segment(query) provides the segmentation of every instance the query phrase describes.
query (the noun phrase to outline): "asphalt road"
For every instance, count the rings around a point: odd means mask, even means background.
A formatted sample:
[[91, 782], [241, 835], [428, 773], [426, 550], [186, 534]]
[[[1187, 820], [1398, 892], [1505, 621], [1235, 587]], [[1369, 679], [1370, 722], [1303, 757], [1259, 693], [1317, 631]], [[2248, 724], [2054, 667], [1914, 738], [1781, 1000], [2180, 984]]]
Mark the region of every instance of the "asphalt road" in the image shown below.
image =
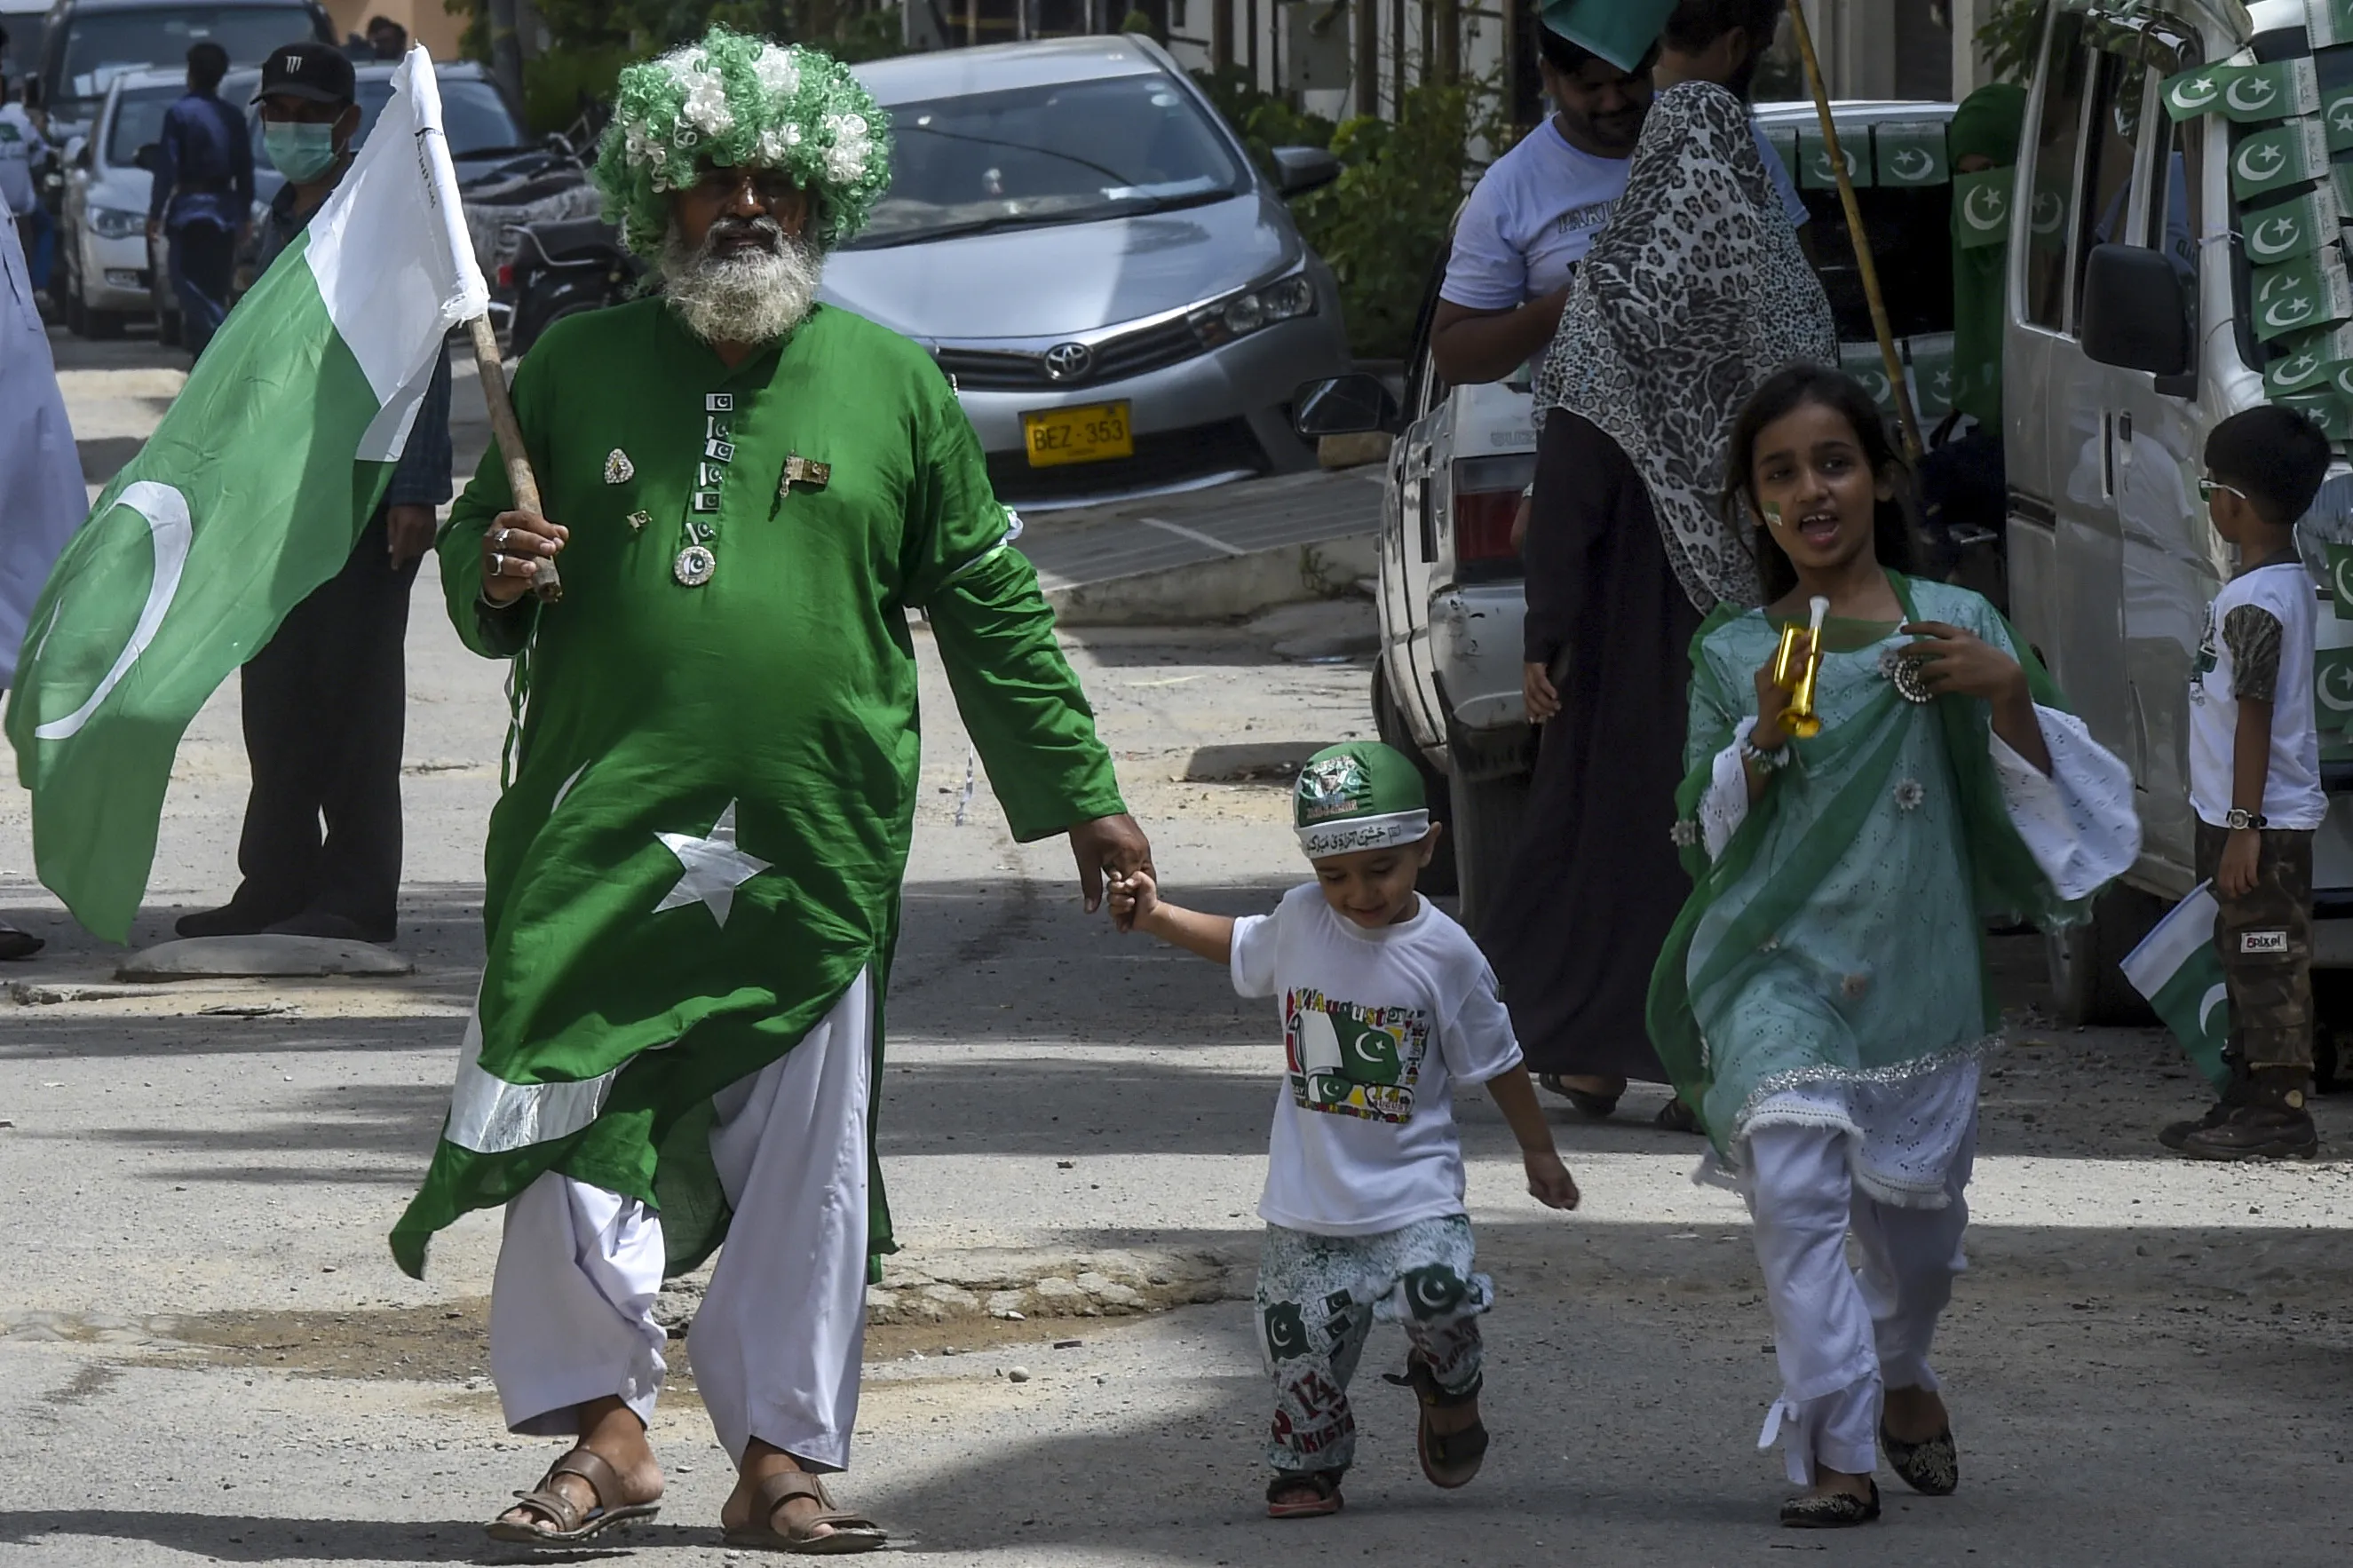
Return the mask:
[[[838, 1491], [894, 1527], [903, 1557], [944, 1564], [1729, 1563], [1794, 1551], [1859, 1563], [2337, 1564], [2351, 1543], [2353, 1193], [2338, 1163], [2254, 1169], [2190, 1165], [2160, 1155], [2149, 1133], [2199, 1101], [2175, 1051], [2143, 1030], [2057, 1031], [2044, 1023], [2032, 941], [1995, 944], [2013, 1047], [1989, 1072], [1970, 1256], [1936, 1358], [1956, 1414], [1965, 1482], [1950, 1500], [1891, 1493], [1884, 1523], [1832, 1538], [1774, 1529], [1780, 1464], [1752, 1446], [1777, 1380], [1744, 1216], [1726, 1194], [1689, 1184], [1697, 1142], [1650, 1131], [1654, 1091], [1605, 1126], [1553, 1112], [1587, 1206], [1560, 1217], [1520, 1194], [1509, 1131], [1482, 1100], [1464, 1103], [1472, 1212], [1503, 1300], [1489, 1326], [1491, 1460], [1472, 1488], [1440, 1495], [1414, 1470], [1409, 1398], [1372, 1376], [1402, 1358], [1401, 1342], [1377, 1338], [1357, 1387], [1363, 1445], [1339, 1519], [1277, 1526], [1259, 1516], [1264, 1405], [1246, 1296], [1278, 1047], [1263, 1007], [1236, 1001], [1217, 968], [1113, 933], [1079, 910], [1062, 847], [1011, 845], [926, 650], [924, 802], [911, 869], [880, 1137], [902, 1240], [889, 1294], [942, 1315], [875, 1329], [854, 1469]], [[114, 1568], [202, 1562], [394, 1564], [485, 1559], [479, 1525], [556, 1451], [502, 1433], [481, 1374], [480, 1317], [497, 1234], [479, 1215], [444, 1237], [422, 1286], [394, 1270], [381, 1238], [424, 1166], [479, 958], [479, 849], [505, 721], [499, 668], [464, 655], [426, 594], [412, 622], [404, 950], [419, 972], [399, 982], [202, 984], [124, 994], [107, 984], [119, 953], [73, 931], [32, 879], [23, 797], [0, 798], [0, 911], [54, 938], [0, 1014], [0, 1189], [17, 1197], [0, 1274], [0, 1562]], [[1261, 908], [1303, 874], [1285, 828], [1283, 762], [1369, 727], [1363, 665], [1286, 660], [1268, 627], [1095, 633], [1070, 643], [1174, 895], [1232, 912]], [[198, 719], [176, 768], [142, 941], [230, 889], [243, 777], [233, 683]], [[664, 1518], [627, 1541], [649, 1564], [714, 1563], [726, 1471], [683, 1374], [656, 1428], [671, 1476]], [[1027, 1291], [1019, 1323], [964, 1310], [946, 1281]], [[2353, 1139], [2353, 1104], [2319, 1106], [2333, 1149]], [[1121, 1316], [1116, 1279], [1143, 1300], [1196, 1303]]]

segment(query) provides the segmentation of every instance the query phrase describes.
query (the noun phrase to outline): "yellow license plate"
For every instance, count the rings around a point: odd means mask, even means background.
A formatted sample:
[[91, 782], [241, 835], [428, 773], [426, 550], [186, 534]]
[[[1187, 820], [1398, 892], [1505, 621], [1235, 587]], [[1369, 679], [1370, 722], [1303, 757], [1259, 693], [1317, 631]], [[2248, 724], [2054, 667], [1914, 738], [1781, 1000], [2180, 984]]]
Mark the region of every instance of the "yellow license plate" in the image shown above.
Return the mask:
[[1047, 467], [1131, 458], [1134, 450], [1128, 401], [1084, 405], [1022, 415], [1028, 459], [1031, 467]]

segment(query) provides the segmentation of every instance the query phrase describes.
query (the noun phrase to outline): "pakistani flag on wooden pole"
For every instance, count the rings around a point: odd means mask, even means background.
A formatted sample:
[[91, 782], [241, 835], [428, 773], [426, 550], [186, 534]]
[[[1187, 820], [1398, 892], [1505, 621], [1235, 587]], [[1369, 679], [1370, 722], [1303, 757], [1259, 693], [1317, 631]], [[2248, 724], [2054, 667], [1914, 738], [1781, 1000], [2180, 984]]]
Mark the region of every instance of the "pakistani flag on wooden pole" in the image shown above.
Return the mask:
[[2222, 968], [2212, 940], [2219, 907], [2208, 883], [2201, 883], [2175, 908], [2122, 963], [2124, 975], [2180, 1041], [2192, 1062], [2219, 1093], [2228, 1083], [2230, 1073], [2222, 1055], [2232, 1025]]
[[291, 608], [341, 569], [384, 492], [449, 329], [486, 310], [488, 293], [466, 234], [430, 58], [417, 47], [394, 73], [390, 100], [336, 191], [226, 320], [143, 449], [109, 486], [58, 563], [31, 616], [5, 727], [31, 794], [37, 874], [90, 931], [122, 942], [146, 889], [170, 768], [184, 729], [225, 679], [265, 645]]

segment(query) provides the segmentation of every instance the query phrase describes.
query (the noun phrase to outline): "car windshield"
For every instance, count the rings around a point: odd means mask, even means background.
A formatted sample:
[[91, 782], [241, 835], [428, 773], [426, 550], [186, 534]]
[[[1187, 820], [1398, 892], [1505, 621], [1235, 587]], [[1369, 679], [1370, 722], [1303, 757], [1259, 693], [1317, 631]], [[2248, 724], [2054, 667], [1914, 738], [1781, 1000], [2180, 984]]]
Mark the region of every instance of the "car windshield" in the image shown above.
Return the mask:
[[[479, 79], [443, 78], [438, 83], [446, 137], [453, 158], [515, 149], [524, 134], [493, 84]], [[355, 86], [362, 119], [354, 145], [364, 142], [391, 96], [391, 81], [385, 78], [362, 79]], [[260, 121], [256, 114], [250, 125], [257, 167], [269, 167]]]
[[893, 149], [892, 180], [855, 247], [898, 246], [959, 233], [1082, 221], [1234, 196], [1246, 186], [1244, 173], [1223, 139], [1190, 97], [1163, 74], [1151, 73], [892, 105], [890, 110]]
[[221, 45], [233, 66], [258, 66], [278, 45], [311, 38], [315, 34], [311, 14], [301, 7], [286, 5], [191, 5], [164, 8], [76, 14], [67, 22], [62, 48], [52, 57], [47, 86], [52, 110], [69, 119], [90, 112], [114, 78], [127, 70], [149, 67], [179, 68], [194, 44], [208, 40]]
[[29, 73], [38, 66], [46, 19], [44, 10], [0, 9], [0, 28], [6, 32], [6, 43], [0, 47], [0, 70], [12, 78], [21, 73]]
[[174, 85], [124, 91], [118, 100], [114, 119], [105, 144], [104, 161], [111, 165], [133, 164], [140, 147], [158, 141], [166, 110], [185, 91], [183, 86]]

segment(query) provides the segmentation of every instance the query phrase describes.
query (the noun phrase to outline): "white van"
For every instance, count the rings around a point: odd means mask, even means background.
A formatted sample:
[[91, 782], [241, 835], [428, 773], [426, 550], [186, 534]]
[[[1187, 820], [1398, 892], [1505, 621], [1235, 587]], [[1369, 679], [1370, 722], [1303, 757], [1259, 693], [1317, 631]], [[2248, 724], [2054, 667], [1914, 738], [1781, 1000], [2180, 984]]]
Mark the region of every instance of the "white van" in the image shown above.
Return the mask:
[[[2200, 66], [2267, 62], [2309, 54], [2306, 0], [2052, 0], [2022, 139], [2010, 250], [2005, 364], [2008, 609], [2097, 738], [2132, 765], [2146, 841], [2139, 867], [2098, 904], [2093, 923], [2052, 942], [2052, 982], [2069, 1022], [2119, 1021], [2138, 1009], [2116, 966], [2166, 907], [2194, 886], [2187, 693], [2207, 605], [2232, 567], [2198, 498], [2204, 437], [2221, 418], [2266, 399], [2261, 367], [2276, 352], [2255, 335], [2230, 160], [2238, 139], [2266, 128], [2212, 116], [2173, 122], [2159, 93], [2164, 79]], [[2323, 776], [2333, 804], [2315, 855], [2315, 968], [2353, 970], [2353, 739], [2324, 733]], [[2300, 531], [2315, 569], [2322, 652], [2353, 644], [2353, 621], [2339, 621], [2327, 590], [2319, 542], [2353, 542], [2353, 477], [2341, 465]], [[2353, 49], [2330, 56], [2353, 74]]]

